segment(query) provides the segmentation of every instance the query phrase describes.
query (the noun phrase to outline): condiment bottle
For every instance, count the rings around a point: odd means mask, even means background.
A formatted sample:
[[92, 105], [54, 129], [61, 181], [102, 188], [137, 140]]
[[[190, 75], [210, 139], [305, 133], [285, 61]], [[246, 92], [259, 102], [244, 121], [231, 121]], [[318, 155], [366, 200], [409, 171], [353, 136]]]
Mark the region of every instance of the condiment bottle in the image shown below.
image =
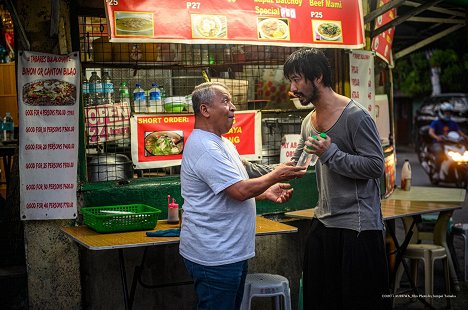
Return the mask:
[[404, 163], [402, 167], [401, 174], [401, 189], [405, 191], [410, 191], [411, 185], [411, 177], [412, 179], [411, 172], [411, 167], [408, 159], [405, 159]]
[[176, 203], [174, 198], [172, 198], [172, 203], [170, 203], [170, 195], [168, 195], [168, 217], [167, 222], [170, 223], [179, 223], [179, 205]]

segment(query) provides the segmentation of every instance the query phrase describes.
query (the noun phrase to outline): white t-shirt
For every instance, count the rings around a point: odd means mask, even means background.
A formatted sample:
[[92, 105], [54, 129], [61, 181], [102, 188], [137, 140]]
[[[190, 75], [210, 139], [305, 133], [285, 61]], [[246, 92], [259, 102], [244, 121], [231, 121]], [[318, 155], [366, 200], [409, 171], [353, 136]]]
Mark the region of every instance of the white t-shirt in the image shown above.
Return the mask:
[[184, 146], [181, 170], [181, 180], [182, 196], [184, 200], [183, 208], [184, 212], [180, 240], [179, 252], [185, 258], [193, 262], [207, 266], [218, 266], [238, 262], [254, 257], [255, 253], [255, 225], [256, 207], [254, 198], [240, 201], [231, 198], [223, 191], [228, 187], [244, 179], [248, 179], [248, 175], [237, 151], [232, 143], [228, 140], [206, 131], [194, 129]]

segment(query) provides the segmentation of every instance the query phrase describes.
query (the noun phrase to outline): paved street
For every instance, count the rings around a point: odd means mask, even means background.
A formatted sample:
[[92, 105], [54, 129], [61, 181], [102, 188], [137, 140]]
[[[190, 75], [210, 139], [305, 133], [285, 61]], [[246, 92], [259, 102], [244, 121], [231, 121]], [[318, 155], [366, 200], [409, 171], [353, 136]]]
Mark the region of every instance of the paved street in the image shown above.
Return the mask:
[[[428, 177], [425, 173], [420, 165], [417, 157], [412, 148], [403, 146], [396, 149], [397, 155], [397, 184], [399, 187], [400, 181], [400, 176], [401, 168], [405, 159], [409, 159], [412, 169], [412, 182], [413, 186], [432, 186]], [[459, 273], [459, 277], [460, 291], [451, 293], [455, 296], [450, 298], [451, 304], [451, 309], [462, 310], [468, 309], [468, 282], [463, 282], [464, 269], [463, 250], [463, 241], [462, 237], [455, 237], [454, 244], [455, 250], [460, 268]], [[419, 300], [401, 297], [395, 299], [395, 305], [394, 309], [425, 309], [425, 307]], [[437, 261], [434, 273], [435, 285], [434, 294], [439, 295], [443, 295], [445, 291], [442, 264]], [[463, 204], [463, 208], [455, 211], [452, 218], [454, 223], [468, 223], [468, 200], [465, 196], [465, 201]], [[418, 287], [421, 294], [424, 294], [424, 276], [422, 272], [422, 264], [419, 265]], [[435, 309], [446, 309], [446, 298], [435, 298], [433, 305]], [[399, 224], [400, 236], [403, 228]], [[405, 283], [403, 280], [401, 284], [403, 288]]]

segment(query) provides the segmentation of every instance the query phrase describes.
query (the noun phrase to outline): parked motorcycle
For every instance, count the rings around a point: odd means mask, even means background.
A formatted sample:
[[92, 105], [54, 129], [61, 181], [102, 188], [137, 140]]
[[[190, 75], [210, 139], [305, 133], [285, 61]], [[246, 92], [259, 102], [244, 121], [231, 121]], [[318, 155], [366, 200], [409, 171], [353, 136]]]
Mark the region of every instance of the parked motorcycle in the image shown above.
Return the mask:
[[[431, 140], [426, 138], [422, 140], [418, 147], [419, 150], [418, 155], [420, 163], [423, 168], [428, 175], [432, 184], [436, 185], [440, 183], [450, 183], [454, 184], [458, 187], [464, 188], [468, 187], [468, 150], [467, 143], [458, 132], [452, 131], [445, 138], [441, 143], [443, 148], [440, 168], [437, 172], [436, 165], [436, 159], [434, 154], [430, 150], [432, 142]], [[420, 134], [426, 137], [428, 128], [421, 128]]]

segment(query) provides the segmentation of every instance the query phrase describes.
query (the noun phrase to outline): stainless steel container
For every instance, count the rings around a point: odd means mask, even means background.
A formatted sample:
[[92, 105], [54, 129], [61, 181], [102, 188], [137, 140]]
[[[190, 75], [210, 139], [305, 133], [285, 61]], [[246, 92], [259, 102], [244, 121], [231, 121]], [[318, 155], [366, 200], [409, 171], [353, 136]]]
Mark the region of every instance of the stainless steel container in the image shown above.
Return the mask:
[[105, 181], [118, 180], [127, 180], [133, 178], [133, 165], [131, 160], [126, 156], [122, 154], [110, 153], [105, 154], [93, 155], [88, 156], [87, 160], [88, 164], [88, 181], [93, 182]]

